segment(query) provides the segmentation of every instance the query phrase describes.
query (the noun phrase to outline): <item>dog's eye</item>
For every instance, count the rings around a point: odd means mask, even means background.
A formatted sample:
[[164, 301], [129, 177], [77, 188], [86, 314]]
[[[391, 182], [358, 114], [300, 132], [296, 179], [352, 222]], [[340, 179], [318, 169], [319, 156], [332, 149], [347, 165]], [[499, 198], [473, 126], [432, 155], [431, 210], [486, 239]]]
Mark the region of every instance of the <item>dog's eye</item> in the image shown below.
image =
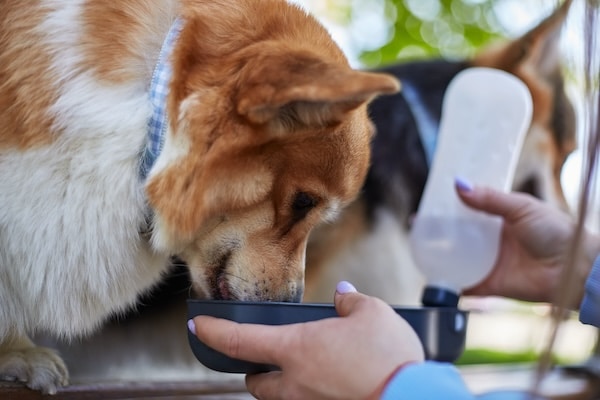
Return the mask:
[[310, 195], [304, 192], [298, 192], [295, 196], [292, 205], [292, 209], [295, 220], [299, 220], [303, 218], [307, 215], [309, 211], [315, 207], [317, 203], [316, 199]]

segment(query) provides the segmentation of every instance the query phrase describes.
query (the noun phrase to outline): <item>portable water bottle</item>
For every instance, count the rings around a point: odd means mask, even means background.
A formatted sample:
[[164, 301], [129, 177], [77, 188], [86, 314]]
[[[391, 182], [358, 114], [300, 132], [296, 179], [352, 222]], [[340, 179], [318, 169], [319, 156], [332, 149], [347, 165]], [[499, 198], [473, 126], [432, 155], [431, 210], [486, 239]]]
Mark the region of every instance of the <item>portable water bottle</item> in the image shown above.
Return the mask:
[[464, 205], [456, 193], [454, 186], [455, 178], [460, 177], [476, 185], [483, 185], [504, 191], [510, 190], [526, 131], [531, 122], [532, 104], [530, 92], [523, 82], [511, 74], [491, 68], [470, 68], [458, 74], [448, 86], [443, 103], [437, 147], [423, 195], [410, 234], [410, 245], [413, 259], [426, 278], [426, 286], [422, 296], [423, 306], [457, 306], [460, 291], [480, 282], [490, 273], [498, 254], [502, 222], [500, 218], [471, 209]]

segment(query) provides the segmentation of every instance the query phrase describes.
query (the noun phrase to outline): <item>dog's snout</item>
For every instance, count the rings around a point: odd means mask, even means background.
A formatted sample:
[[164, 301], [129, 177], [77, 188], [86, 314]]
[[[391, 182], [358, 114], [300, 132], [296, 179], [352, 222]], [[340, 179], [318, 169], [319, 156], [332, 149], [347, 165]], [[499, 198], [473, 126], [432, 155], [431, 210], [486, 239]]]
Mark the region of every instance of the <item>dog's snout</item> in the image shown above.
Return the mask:
[[264, 279], [251, 282], [246, 280], [236, 279], [228, 274], [221, 274], [217, 279], [217, 284], [211, 293], [213, 299], [222, 300], [255, 301], [278, 302], [291, 302], [298, 303], [302, 301], [304, 289], [303, 282], [292, 281], [284, 282], [277, 282], [272, 279]]

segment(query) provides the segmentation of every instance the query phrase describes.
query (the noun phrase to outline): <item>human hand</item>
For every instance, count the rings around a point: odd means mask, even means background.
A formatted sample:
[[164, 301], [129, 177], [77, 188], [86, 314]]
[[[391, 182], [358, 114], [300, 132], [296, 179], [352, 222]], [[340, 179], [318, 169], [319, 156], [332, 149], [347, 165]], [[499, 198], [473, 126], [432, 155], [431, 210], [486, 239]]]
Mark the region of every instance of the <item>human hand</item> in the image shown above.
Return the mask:
[[[526, 301], [551, 302], [558, 291], [574, 235], [576, 225], [574, 219], [567, 213], [524, 193], [506, 193], [483, 187], [474, 187], [463, 181], [458, 180], [456, 186], [459, 197], [470, 207], [502, 217], [504, 222], [498, 258], [490, 275], [478, 285], [462, 292], [466, 295], [497, 295]], [[573, 309], [577, 309], [583, 296], [584, 284], [594, 260], [600, 253], [600, 237], [584, 231], [580, 256], [572, 270], [580, 290], [568, 306]]]
[[399, 367], [406, 363], [424, 361], [424, 352], [420, 340], [410, 325], [382, 300], [356, 292], [352, 285], [341, 281], [335, 295], [335, 306], [340, 317], [297, 324], [275, 326], [238, 323], [206, 316], [194, 317], [195, 332], [199, 339], [209, 346], [231, 357], [261, 363], [278, 365], [282, 370], [266, 373], [246, 376], [246, 384], [250, 393], [260, 400], [287, 399], [358, 399], [379, 398], [387, 378]]

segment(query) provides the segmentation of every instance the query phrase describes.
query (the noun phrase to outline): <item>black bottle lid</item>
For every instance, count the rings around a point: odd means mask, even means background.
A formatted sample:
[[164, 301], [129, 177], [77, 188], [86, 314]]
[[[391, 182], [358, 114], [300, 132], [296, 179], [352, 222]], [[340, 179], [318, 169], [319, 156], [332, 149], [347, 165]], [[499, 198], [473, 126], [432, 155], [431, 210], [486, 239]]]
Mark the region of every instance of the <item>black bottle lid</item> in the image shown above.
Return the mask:
[[450, 290], [445, 288], [433, 286], [426, 286], [423, 293], [422, 298], [422, 302], [423, 306], [428, 307], [451, 307], [455, 308], [458, 306], [459, 296], [456, 292]]

